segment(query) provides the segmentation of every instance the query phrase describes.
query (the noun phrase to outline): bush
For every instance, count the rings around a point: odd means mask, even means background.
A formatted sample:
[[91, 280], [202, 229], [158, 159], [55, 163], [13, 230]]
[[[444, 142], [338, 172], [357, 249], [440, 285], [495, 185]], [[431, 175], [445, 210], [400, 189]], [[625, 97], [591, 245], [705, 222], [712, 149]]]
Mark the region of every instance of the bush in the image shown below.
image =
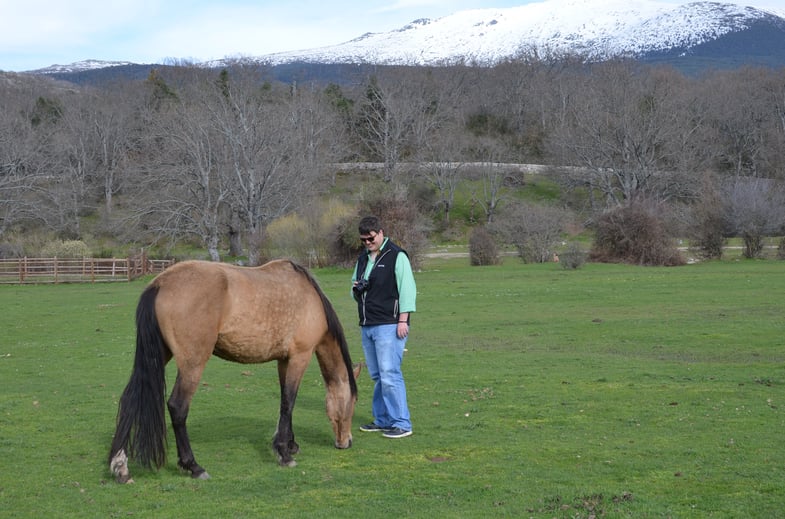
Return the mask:
[[344, 239], [351, 247], [350, 253], [355, 260], [362, 248], [357, 236], [357, 225], [360, 219], [367, 215], [377, 216], [381, 221], [384, 228], [385, 236], [391, 239], [407, 251], [413, 268], [418, 271], [421, 267], [424, 255], [428, 245], [428, 234], [431, 230], [431, 223], [417, 203], [410, 195], [408, 187], [403, 184], [394, 184], [384, 183], [376, 189], [370, 189], [362, 194], [362, 198], [359, 202], [357, 215], [349, 225], [343, 225]]
[[524, 203], [518, 203], [509, 206], [500, 212], [491, 230], [494, 234], [505, 237], [505, 242], [514, 245], [523, 261], [533, 263], [544, 263], [552, 260], [555, 245], [560, 242], [566, 219], [565, 211], [556, 207]]
[[266, 255], [275, 258], [285, 257], [295, 260], [312, 268], [324, 266], [331, 263], [332, 253], [331, 249], [335, 227], [352, 212], [350, 207], [338, 201], [332, 200], [325, 202], [314, 202], [297, 213], [292, 213], [273, 222], [267, 227], [264, 244]]
[[41, 251], [41, 257], [75, 258], [91, 257], [91, 252], [87, 244], [80, 240], [56, 240], [45, 244]]
[[492, 236], [484, 226], [479, 226], [472, 229], [469, 239], [469, 243], [470, 265], [475, 266], [496, 265], [500, 264], [500, 259], [498, 247]]
[[7, 243], [0, 243], [0, 259], [19, 258], [24, 256], [23, 248], [17, 244]]
[[743, 255], [747, 258], [756, 258], [762, 255], [764, 247], [764, 238], [780, 231], [785, 223], [785, 185], [780, 181], [762, 178], [735, 178], [724, 188], [729, 212], [729, 221], [734, 222], [734, 233], [742, 238], [744, 244]]
[[563, 269], [577, 269], [583, 266], [587, 259], [588, 253], [582, 250], [580, 244], [575, 242], [573, 242], [568, 245], [566, 250], [561, 253], [559, 257], [559, 261]]
[[652, 266], [669, 266], [682, 265], [686, 262], [672, 242], [661, 214], [661, 208], [658, 204], [642, 201], [608, 211], [597, 220], [595, 241], [589, 256], [592, 261], [625, 263]]
[[730, 226], [727, 219], [727, 211], [721, 193], [716, 186], [716, 182], [707, 176], [703, 179], [700, 199], [692, 208], [689, 229], [689, 233], [692, 246], [696, 247], [704, 258], [715, 259], [721, 259], [723, 252], [723, 248], [727, 242], [727, 236], [730, 230]]

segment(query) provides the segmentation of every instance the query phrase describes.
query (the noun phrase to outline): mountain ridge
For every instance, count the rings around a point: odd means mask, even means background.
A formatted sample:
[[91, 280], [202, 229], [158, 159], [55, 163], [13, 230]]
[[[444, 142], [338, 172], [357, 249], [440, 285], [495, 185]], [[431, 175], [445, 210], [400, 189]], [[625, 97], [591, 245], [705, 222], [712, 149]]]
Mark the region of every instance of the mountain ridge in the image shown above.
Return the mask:
[[[647, 62], [672, 62], [688, 68], [690, 58], [699, 58], [709, 65], [722, 62], [743, 64], [748, 55], [756, 65], [785, 66], [785, 13], [725, 2], [702, 1], [678, 5], [649, 0], [547, 0], [542, 2], [507, 8], [465, 10], [437, 19], [417, 19], [395, 30], [382, 33], [367, 33], [341, 44], [303, 50], [239, 58], [227, 58], [197, 64], [206, 67], [223, 67], [239, 61], [274, 67], [299, 65], [451, 65], [455, 64], [490, 65], [506, 60], [532, 55], [542, 58], [577, 56], [591, 62], [617, 58], [632, 58]], [[29, 72], [60, 76], [102, 68], [95, 59], [69, 65], [57, 65]], [[117, 61], [105, 65], [130, 67], [135, 64]]]
[[785, 23], [785, 18], [768, 11], [738, 4], [705, 1], [678, 5], [646, 0], [549, 0], [544, 2], [502, 9], [466, 10], [435, 20], [419, 19], [397, 30], [381, 33], [368, 33], [342, 44], [299, 51], [278, 53], [257, 57], [258, 61], [273, 65], [295, 62], [345, 63], [370, 63], [388, 65], [436, 65], [462, 63], [489, 64], [529, 53], [545, 56], [571, 54], [595, 61], [624, 57], [639, 57], [651, 52], [662, 52], [674, 48], [690, 48], [735, 32], [747, 30], [752, 23], [763, 21], [772, 24]]

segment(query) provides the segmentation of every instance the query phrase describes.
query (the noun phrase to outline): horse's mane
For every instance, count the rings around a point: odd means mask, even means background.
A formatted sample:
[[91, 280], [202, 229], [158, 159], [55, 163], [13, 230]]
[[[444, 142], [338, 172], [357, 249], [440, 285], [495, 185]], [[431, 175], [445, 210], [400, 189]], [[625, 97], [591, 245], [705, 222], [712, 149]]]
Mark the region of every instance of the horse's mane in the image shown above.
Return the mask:
[[312, 275], [307, 268], [293, 261], [289, 261], [295, 271], [303, 275], [310, 283], [318, 294], [322, 302], [327, 322], [329, 332], [336, 340], [339, 344], [341, 351], [342, 357], [346, 366], [352, 395], [357, 395], [357, 386], [354, 376], [352, 363], [349, 352], [348, 345], [342, 325], [332, 304], [324, 293], [316, 280]]

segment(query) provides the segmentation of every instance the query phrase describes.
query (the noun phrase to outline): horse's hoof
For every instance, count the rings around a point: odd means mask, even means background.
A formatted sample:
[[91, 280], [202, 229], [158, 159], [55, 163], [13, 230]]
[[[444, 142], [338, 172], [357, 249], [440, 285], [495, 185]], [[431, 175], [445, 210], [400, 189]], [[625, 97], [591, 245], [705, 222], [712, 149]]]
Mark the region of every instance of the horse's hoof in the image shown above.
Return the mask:
[[279, 466], [284, 467], [295, 467], [297, 464], [296, 460], [289, 458], [288, 461], [279, 456], [278, 458], [278, 462]]
[[208, 473], [202, 468], [198, 466], [195, 470], [190, 470], [192, 479], [196, 479], [205, 480], [210, 479], [210, 477]]
[[128, 459], [125, 450], [121, 449], [113, 456], [110, 462], [110, 471], [115, 475], [117, 483], [123, 484], [128, 483], [133, 483], [128, 468]]

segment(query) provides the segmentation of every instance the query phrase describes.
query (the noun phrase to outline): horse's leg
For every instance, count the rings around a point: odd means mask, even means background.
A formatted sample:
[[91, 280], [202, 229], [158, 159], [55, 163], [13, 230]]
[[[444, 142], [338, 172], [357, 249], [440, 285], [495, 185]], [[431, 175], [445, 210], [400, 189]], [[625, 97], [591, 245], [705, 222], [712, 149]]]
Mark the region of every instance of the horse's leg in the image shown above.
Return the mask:
[[293, 467], [297, 464], [292, 455], [299, 452], [299, 445], [295, 442], [292, 424], [292, 414], [301, 380], [308, 362], [297, 362], [290, 358], [278, 360], [278, 372], [281, 391], [280, 414], [276, 433], [273, 439], [273, 448], [277, 455], [280, 465]]
[[168, 402], [168, 407], [175, 436], [178, 455], [178, 465], [183, 469], [190, 472], [193, 478], [204, 479], [209, 479], [209, 474], [195, 460], [187, 432], [186, 422], [192, 398], [197, 388], [204, 367], [195, 372], [191, 371], [186, 377], [179, 369], [173, 390]]

